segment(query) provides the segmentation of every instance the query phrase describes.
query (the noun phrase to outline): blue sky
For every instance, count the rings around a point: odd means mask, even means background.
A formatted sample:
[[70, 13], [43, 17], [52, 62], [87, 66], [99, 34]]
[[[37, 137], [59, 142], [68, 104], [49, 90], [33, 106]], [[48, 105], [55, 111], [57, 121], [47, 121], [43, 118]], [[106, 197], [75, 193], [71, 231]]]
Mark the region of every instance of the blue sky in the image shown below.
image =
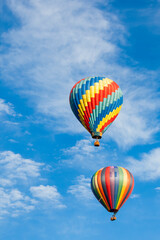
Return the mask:
[[[39, 240], [62, 239], [70, 240], [110, 238], [115, 239], [144, 239], [148, 240], [158, 238], [160, 231], [159, 227], [160, 215], [160, 140], [160, 96], [159, 63], [160, 49], [159, 45], [160, 37], [160, 2], [149, 0], [130, 1], [48, 0], [2, 0], [0, 7], [1, 45], [0, 62], [1, 66], [0, 87], [0, 193], [0, 239], [11, 240]], [[105, 76], [111, 78], [119, 84], [124, 94], [124, 102], [121, 112], [116, 120], [104, 135], [99, 149], [94, 148], [93, 141], [74, 116], [70, 108], [68, 99], [71, 87], [78, 81], [89, 76]], [[120, 210], [117, 216], [117, 221], [111, 223], [109, 214], [95, 199], [90, 189], [90, 179], [94, 172], [102, 167], [116, 165], [125, 167], [132, 172], [135, 179], [135, 187], [130, 198]]]

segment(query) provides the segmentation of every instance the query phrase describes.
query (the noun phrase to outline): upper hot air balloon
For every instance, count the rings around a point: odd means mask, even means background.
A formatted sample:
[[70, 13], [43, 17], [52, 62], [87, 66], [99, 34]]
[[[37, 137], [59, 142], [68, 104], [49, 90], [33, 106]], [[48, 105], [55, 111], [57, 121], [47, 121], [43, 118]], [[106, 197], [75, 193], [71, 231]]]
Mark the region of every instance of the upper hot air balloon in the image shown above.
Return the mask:
[[101, 169], [96, 172], [92, 177], [91, 182], [91, 188], [93, 193], [97, 199], [109, 212], [113, 212], [114, 214], [111, 218], [112, 221], [116, 219], [115, 215], [129, 197], [133, 189], [134, 185], [134, 179], [132, 175], [127, 169], [120, 167], [109, 166]]
[[108, 128], [112, 123], [118, 115], [121, 109], [123, 101], [123, 97], [122, 92], [118, 85], [114, 81], [107, 78], [101, 77], [89, 77], [84, 79], [83, 79], [76, 83], [71, 90], [69, 99], [71, 108], [73, 112], [77, 118], [81, 123], [88, 131], [91, 135], [93, 139], [94, 137], [96, 140], [94, 144], [95, 146], [99, 146], [99, 140], [102, 136], [102, 135]]

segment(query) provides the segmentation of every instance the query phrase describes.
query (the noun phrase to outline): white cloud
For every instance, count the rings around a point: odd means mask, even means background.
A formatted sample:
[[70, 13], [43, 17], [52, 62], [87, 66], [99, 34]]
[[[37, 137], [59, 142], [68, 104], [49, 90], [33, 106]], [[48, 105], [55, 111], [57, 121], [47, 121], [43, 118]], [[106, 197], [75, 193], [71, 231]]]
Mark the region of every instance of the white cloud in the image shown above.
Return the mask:
[[79, 175], [81, 176], [78, 176], [75, 182], [75, 184], [69, 187], [67, 192], [73, 195], [77, 198], [79, 199], [83, 199], [87, 200], [88, 199], [92, 199], [93, 197], [92, 191], [91, 190], [90, 183], [91, 179], [89, 178], [85, 178], [85, 176], [83, 175]]
[[8, 141], [13, 143], [17, 143], [19, 142], [14, 139], [10, 139]]
[[14, 116], [16, 116], [16, 113], [15, 113], [13, 105], [10, 103], [6, 103], [5, 100], [0, 98], [0, 112], [1, 116], [3, 114]]
[[7, 215], [12, 217], [16, 217], [25, 212], [29, 212], [35, 208], [35, 207], [32, 200], [24, 195], [18, 190], [17, 189], [13, 189], [9, 190], [9, 189], [0, 188], [0, 218], [2, 218]]
[[33, 147], [33, 144], [31, 143], [26, 144], [30, 147]]
[[137, 159], [131, 157], [126, 160], [129, 162], [127, 168], [129, 168], [133, 174], [133, 176], [136, 176], [142, 180], [146, 181], [159, 179], [160, 177], [160, 148], [157, 148], [152, 150], [148, 153], [149, 154], [145, 153], [141, 156], [141, 160], [137, 160]]
[[160, 187], [157, 187], [154, 189], [160, 191]]
[[62, 196], [61, 195], [58, 191], [56, 187], [57, 186], [52, 186], [46, 185], [48, 186], [41, 185], [39, 186], [34, 186], [30, 187], [30, 192], [32, 193], [33, 197], [40, 199], [42, 201], [51, 201], [53, 207], [56, 208], [63, 208], [67, 207], [65, 205], [61, 203]]
[[[46, 116], [45, 122], [48, 128], [50, 126], [54, 131], [79, 133], [85, 131], [80, 125], [71, 112], [68, 102], [68, 98], [70, 90], [74, 83], [84, 77], [96, 75], [107, 76], [118, 82], [124, 93], [124, 104], [120, 114], [108, 133], [121, 147], [129, 147], [138, 144], [142, 144], [153, 139], [155, 132], [159, 131], [159, 127], [154, 128], [157, 124], [155, 110], [158, 114], [159, 108], [159, 97], [156, 93], [156, 81], [160, 75], [145, 69], [131, 69], [127, 66], [119, 66], [119, 55], [124, 53], [117, 46], [119, 41], [125, 42], [125, 28], [120, 22], [117, 16], [107, 10], [107, 5], [104, 13], [95, 7], [94, 1], [62, 0], [53, 1], [49, 0], [43, 1], [44, 0], [35, 1], [31, 0], [18, 2], [15, 0], [8, 0], [8, 6], [15, 15], [20, 21], [21, 26], [9, 30], [8, 32], [3, 34], [3, 42], [9, 46], [2, 55], [2, 80], [6, 81], [12, 88], [16, 88], [18, 92], [27, 98], [31, 105], [37, 112]], [[151, 90], [150, 83], [153, 82]], [[150, 116], [152, 116], [152, 120], [150, 123]]]
[[36, 177], [36, 178], [40, 176], [40, 172], [41, 168], [44, 164], [42, 163], [36, 162], [30, 159], [24, 159], [20, 154], [16, 154], [11, 151], [3, 151], [5, 152], [0, 152], [0, 164], [1, 170], [0, 168], [1, 176], [4, 178], [15, 181], [19, 179], [23, 180], [27, 180], [27, 179]]
[[9, 186], [13, 185], [13, 183], [10, 179], [4, 178], [0, 178], [0, 186]]
[[137, 198], [141, 197], [140, 196], [139, 194], [131, 194], [130, 198], [132, 199]]
[[10, 121], [4, 121], [3, 123], [7, 125], [11, 125], [9, 126], [12, 127], [19, 125], [19, 123], [18, 122]]

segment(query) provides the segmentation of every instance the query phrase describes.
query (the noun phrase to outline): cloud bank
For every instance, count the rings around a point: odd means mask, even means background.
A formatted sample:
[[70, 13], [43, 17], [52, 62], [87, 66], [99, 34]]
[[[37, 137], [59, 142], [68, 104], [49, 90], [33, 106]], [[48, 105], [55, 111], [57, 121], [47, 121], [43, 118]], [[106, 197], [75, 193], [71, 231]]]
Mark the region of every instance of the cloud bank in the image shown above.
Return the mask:
[[[20, 154], [16, 154], [11, 151], [0, 152], [0, 213], [0, 218], [2, 219], [5, 217], [17, 217], [22, 214], [30, 212], [39, 207], [39, 205], [43, 206], [43, 205], [51, 203], [54, 208], [63, 208], [66, 206], [62, 202], [63, 198], [58, 191], [56, 186], [50, 186], [38, 185], [41, 181], [41, 176], [43, 168], [46, 166], [44, 163], [40, 163], [30, 159], [23, 158]], [[32, 186], [33, 183], [37, 183], [38, 186]]]

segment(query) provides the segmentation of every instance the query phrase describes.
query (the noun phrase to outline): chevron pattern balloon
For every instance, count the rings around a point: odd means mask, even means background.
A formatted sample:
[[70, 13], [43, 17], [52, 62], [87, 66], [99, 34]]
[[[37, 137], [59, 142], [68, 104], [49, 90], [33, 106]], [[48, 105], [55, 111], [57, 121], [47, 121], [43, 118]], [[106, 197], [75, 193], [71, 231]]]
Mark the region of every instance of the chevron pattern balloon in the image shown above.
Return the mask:
[[126, 169], [122, 167], [118, 167], [110, 166], [101, 169], [96, 172], [93, 176], [91, 180], [91, 188], [93, 193], [97, 199], [109, 212], [114, 212], [115, 214], [119, 210], [129, 197], [133, 189], [134, 185], [134, 179], [131, 173]]
[[102, 137], [102, 135], [108, 128], [112, 123], [118, 115], [121, 109], [123, 101], [123, 96], [120, 88], [114, 81], [107, 78], [101, 77], [89, 77], [84, 79], [83, 79], [76, 83], [73, 87], [70, 94], [70, 105], [73, 112], [77, 118], [81, 123], [93, 137], [98, 139]]

